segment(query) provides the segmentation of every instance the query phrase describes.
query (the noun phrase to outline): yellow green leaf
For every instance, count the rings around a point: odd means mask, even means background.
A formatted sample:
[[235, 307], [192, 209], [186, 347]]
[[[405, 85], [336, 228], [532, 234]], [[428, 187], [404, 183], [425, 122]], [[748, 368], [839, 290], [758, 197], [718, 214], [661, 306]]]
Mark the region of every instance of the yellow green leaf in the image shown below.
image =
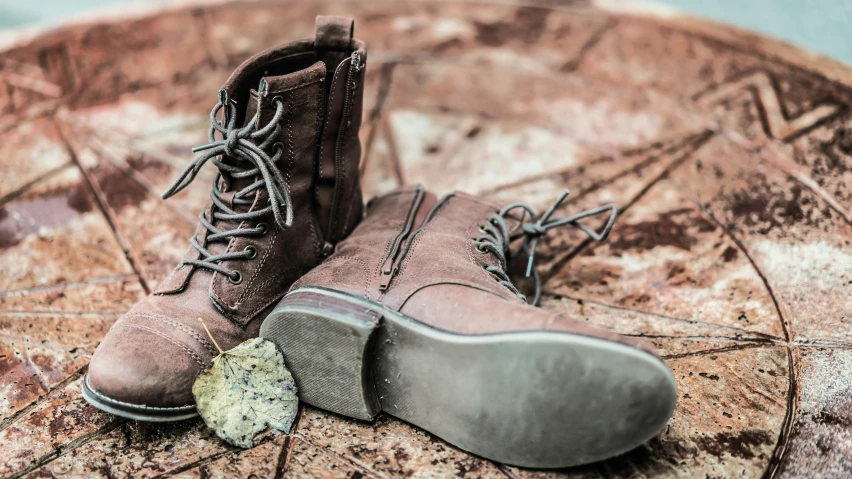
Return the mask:
[[198, 411], [206, 424], [228, 443], [245, 448], [253, 447], [253, 438], [268, 427], [277, 430], [289, 432], [298, 410], [297, 390], [292, 376], [285, 366], [283, 355], [274, 343], [262, 338], [253, 338], [228, 351], [223, 352], [214, 358], [211, 366], [200, 374], [193, 385], [193, 393]]

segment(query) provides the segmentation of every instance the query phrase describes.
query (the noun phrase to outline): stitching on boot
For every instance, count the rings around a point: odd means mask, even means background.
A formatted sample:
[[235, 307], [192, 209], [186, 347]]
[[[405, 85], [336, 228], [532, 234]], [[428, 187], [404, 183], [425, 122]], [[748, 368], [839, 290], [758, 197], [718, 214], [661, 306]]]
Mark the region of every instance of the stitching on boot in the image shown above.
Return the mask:
[[[243, 290], [234, 303], [230, 305], [232, 308], [236, 308], [249, 293], [250, 287], [261, 271], [274, 247], [276, 240], [274, 236], [269, 246], [266, 250], [262, 259], [258, 267], [254, 269], [254, 272], [249, 280], [243, 288]], [[268, 280], [258, 287], [258, 291], [270, 281]]]
[[[224, 290], [228, 287], [223, 281], [225, 276], [218, 272], [214, 272], [213, 279], [213, 296], [218, 304], [226, 304], [230, 309], [235, 310], [248, 290], [247, 283], [242, 289], [242, 291], [234, 303], [230, 303], [223, 301], [221, 296], [217, 290]], [[225, 253], [233, 252], [238, 238], [231, 237], [226, 248]], [[248, 211], [255, 211], [260, 202], [260, 196], [257, 196]], [[248, 221], [241, 221], [237, 228], [244, 228], [251, 223]], [[258, 274], [260, 267], [254, 268], [253, 278]], [[269, 255], [269, 249], [267, 249], [265, 255]], [[272, 245], [275, 240], [273, 236]], [[236, 315], [240, 313], [235, 311]]]
[[210, 353], [215, 356], [218, 352], [213, 346], [212, 344], [199, 334], [187, 326], [171, 319], [167, 317], [141, 312], [130, 312], [125, 315], [125, 317], [143, 317], [164, 322], [188, 334], [195, 339]]
[[288, 151], [288, 167], [286, 177], [286, 181], [288, 188], [292, 187], [290, 182], [292, 171], [295, 166], [295, 143], [293, 137], [293, 119], [291, 115], [293, 108], [292, 106], [293, 102], [293, 94], [287, 94], [287, 107], [285, 119], [287, 126], [287, 137], [288, 143], [287, 147]]
[[130, 328], [135, 328], [143, 330], [159, 336], [184, 350], [187, 353], [201, 366], [205, 368], [205, 364], [201, 358], [193, 351], [184, 344], [154, 329], [139, 325], [131, 324], [122, 324], [121, 327]]
[[[324, 102], [324, 94], [325, 88], [318, 88], [317, 111], [317, 122], [319, 146], [320, 146], [317, 158], [317, 164], [318, 170], [317, 179], [322, 178], [322, 158], [324, 146], [324, 140], [327, 127], [327, 114], [329, 106], [331, 102]], [[319, 205], [319, 190], [316, 184], [314, 186], [314, 194], [317, 205]], [[325, 113], [320, 105], [324, 106]]]
[[281, 89], [268, 92], [268, 95], [273, 95], [281, 93], [285, 93], [293, 91], [298, 89], [307, 87], [318, 83], [322, 83], [324, 80], [323, 78], [319, 78], [311, 82], [305, 83]]
[[[282, 276], [286, 276], [286, 274], [292, 272], [292, 268], [288, 268], [277, 275], [272, 276], [262, 283], [256, 287], [260, 290], [268, 285], [279, 277]], [[263, 306], [249, 313], [249, 322], [255, 314], [264, 309], [267, 306]]]
[[[311, 234], [313, 240], [316, 258], [321, 255], [321, 248], [320, 241], [318, 236], [317, 227], [317, 221], [309, 221], [310, 225], [309, 230]], [[315, 213], [311, 212], [311, 216]]]
[[274, 296], [273, 296], [271, 300], [261, 305], [256, 309], [247, 315], [246, 324], [250, 322], [254, 319], [254, 317], [258, 312], [262, 311], [268, 307], [272, 304], [277, 302], [285, 295], [287, 291], [286, 290]]

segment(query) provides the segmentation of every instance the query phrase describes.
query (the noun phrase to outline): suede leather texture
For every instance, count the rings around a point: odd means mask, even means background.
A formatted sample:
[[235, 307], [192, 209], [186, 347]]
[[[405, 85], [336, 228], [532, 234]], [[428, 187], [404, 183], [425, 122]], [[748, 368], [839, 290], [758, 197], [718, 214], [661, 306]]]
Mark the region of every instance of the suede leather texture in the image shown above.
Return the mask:
[[[262, 52], [241, 64], [224, 86], [242, 113], [242, 123], [259, 111], [260, 127], [272, 120], [279, 98], [284, 109], [280, 133], [274, 142], [284, 151], [276, 165], [285, 177], [293, 204], [294, 218], [291, 228], [280, 228], [272, 217], [240, 222], [215, 221], [219, 229], [254, 228], [262, 222], [268, 227], [265, 236], [244, 236], [205, 245], [214, 254], [242, 250], [250, 246], [257, 248], [256, 258], [223, 261], [219, 264], [242, 275], [242, 281], [235, 285], [225, 275], [190, 266], [179, 267], [151, 294], [118, 320], [96, 351], [88, 370], [88, 385], [98, 393], [120, 402], [157, 409], [193, 405], [191, 388], [196, 377], [218, 353], [197, 318], [202, 317], [219, 345], [226, 350], [258, 335], [261, 322], [294, 282], [323, 260], [325, 243], [333, 244], [347, 235], [363, 216], [357, 171], [360, 160], [359, 121], [340, 117], [345, 109], [360, 118], [366, 56], [364, 43], [351, 38], [352, 19], [318, 17], [316, 39], [295, 42]], [[319, 184], [324, 138], [336, 138], [343, 134], [340, 155], [332, 149], [329, 163], [343, 173]], [[259, 179], [247, 177], [232, 184], [222, 180], [222, 200], [230, 206], [234, 192]], [[330, 85], [328, 71], [345, 70], [342, 80], [353, 79], [347, 105], [335, 74]], [[266, 208], [269, 198], [265, 188], [259, 188], [249, 211]], [[336, 210], [331, 203], [319, 204], [316, 199], [319, 188], [340, 201]], [[352, 52], [358, 50], [361, 62], [355, 76], [348, 76]], [[203, 246], [208, 230], [199, 225], [195, 236]], [[190, 246], [186, 257], [199, 258], [199, 253]], [[265, 87], [258, 91], [261, 77], [266, 79]], [[325, 51], [327, 43], [339, 50]], [[211, 207], [204, 213], [210, 221]], [[342, 45], [341, 34], [349, 38]]]
[[[416, 197], [416, 187], [406, 187], [371, 200], [365, 218], [346, 240], [339, 243], [335, 253], [322, 264], [296, 282], [291, 289], [294, 295], [300, 287], [318, 286], [353, 294], [381, 304], [438, 329], [468, 335], [537, 331], [555, 331], [592, 337], [624, 344], [655, 354], [654, 350], [643, 342], [609, 331], [593, 327], [565, 315], [532, 306], [498, 281], [485, 267], [499, 265], [494, 254], [478, 252], [476, 238], [482, 235], [479, 229], [501, 206], [484, 199], [458, 192], [445, 202], [412, 240], [411, 246], [387, 289], [382, 292], [379, 286], [380, 271]], [[416, 213], [421, 219], [435, 201], [434, 195], [428, 195]], [[506, 221], [510, 229], [519, 226], [517, 222], [510, 219]]]

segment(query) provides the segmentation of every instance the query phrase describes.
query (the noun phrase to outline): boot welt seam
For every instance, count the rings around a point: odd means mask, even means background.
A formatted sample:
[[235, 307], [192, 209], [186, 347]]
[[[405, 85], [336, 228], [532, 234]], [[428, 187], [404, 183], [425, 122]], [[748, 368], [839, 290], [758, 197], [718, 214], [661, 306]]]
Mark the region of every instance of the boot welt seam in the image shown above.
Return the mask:
[[147, 406], [149, 405], [131, 403], [111, 398], [97, 391], [92, 385], [88, 375], [86, 375], [85, 380], [86, 386], [92, 394], [96, 395], [100, 399], [108, 403], [113, 403], [119, 405], [143, 409], [166, 411], [181, 411], [195, 409], [196, 405], [192, 404], [182, 406], [170, 407]]

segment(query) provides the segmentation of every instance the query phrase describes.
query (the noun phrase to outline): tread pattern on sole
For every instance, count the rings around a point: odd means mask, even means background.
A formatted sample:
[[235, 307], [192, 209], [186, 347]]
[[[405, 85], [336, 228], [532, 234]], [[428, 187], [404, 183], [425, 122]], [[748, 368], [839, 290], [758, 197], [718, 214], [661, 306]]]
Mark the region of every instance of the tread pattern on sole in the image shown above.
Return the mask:
[[378, 311], [349, 303], [330, 301], [327, 295], [308, 292], [290, 295], [286, 303], [271, 313], [263, 323], [260, 334], [276, 343], [285, 355], [285, 362], [293, 375], [302, 401], [337, 413], [364, 420], [372, 420], [381, 409], [373, 384], [369, 353], [371, 342], [381, 317]]

